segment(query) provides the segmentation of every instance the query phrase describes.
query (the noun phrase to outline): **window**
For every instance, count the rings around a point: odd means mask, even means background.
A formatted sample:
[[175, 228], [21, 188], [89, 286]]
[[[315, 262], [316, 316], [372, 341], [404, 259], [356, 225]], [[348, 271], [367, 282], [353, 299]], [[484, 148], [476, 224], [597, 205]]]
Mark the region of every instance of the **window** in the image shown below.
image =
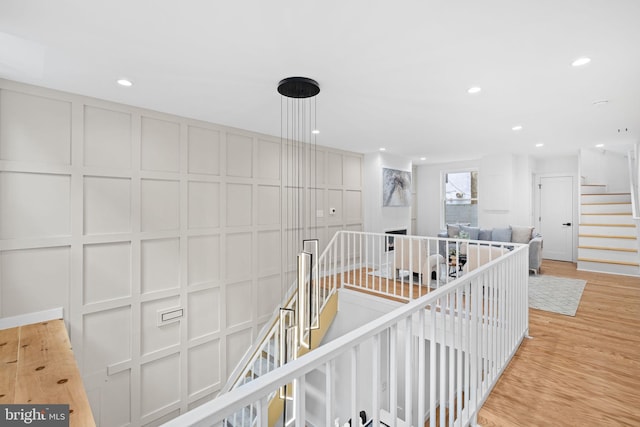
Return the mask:
[[467, 223], [473, 226], [477, 226], [478, 222], [478, 171], [462, 171], [460, 172], [448, 172], [444, 174], [444, 224], [459, 223]]

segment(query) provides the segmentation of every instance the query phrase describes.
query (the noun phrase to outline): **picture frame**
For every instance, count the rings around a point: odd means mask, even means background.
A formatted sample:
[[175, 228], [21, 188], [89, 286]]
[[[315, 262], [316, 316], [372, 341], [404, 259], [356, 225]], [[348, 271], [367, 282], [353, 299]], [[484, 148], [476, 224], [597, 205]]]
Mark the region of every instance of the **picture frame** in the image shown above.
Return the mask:
[[388, 168], [383, 168], [382, 186], [383, 192], [383, 207], [407, 207], [411, 205], [411, 172]]

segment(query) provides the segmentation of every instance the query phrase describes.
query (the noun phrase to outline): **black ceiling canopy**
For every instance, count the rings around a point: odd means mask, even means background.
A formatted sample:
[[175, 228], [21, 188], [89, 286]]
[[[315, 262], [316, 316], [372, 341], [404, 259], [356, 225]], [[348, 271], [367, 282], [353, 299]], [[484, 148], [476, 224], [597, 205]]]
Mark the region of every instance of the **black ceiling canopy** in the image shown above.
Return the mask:
[[292, 98], [308, 98], [317, 95], [320, 91], [318, 83], [312, 79], [304, 77], [289, 77], [280, 81], [278, 85], [278, 91], [281, 95]]

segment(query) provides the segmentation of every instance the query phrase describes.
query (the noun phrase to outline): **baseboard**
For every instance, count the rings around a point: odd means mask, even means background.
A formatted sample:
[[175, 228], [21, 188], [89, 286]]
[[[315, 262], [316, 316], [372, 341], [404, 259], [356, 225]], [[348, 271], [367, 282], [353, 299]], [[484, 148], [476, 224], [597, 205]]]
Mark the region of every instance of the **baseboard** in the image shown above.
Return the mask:
[[57, 308], [36, 312], [4, 318], [0, 318], [0, 329], [4, 329], [53, 320], [59, 319], [63, 319], [63, 310], [62, 306]]

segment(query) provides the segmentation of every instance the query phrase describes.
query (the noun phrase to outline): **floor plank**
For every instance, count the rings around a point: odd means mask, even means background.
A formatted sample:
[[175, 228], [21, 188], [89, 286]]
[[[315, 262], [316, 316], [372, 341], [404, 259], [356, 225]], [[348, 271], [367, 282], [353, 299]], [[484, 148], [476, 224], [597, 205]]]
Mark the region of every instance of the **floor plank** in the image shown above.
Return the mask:
[[530, 335], [534, 338], [525, 340], [479, 413], [478, 421], [483, 427], [496, 426], [640, 426], [640, 278], [577, 271], [575, 264], [544, 260], [541, 274], [586, 279], [587, 283], [575, 318], [530, 308]]

